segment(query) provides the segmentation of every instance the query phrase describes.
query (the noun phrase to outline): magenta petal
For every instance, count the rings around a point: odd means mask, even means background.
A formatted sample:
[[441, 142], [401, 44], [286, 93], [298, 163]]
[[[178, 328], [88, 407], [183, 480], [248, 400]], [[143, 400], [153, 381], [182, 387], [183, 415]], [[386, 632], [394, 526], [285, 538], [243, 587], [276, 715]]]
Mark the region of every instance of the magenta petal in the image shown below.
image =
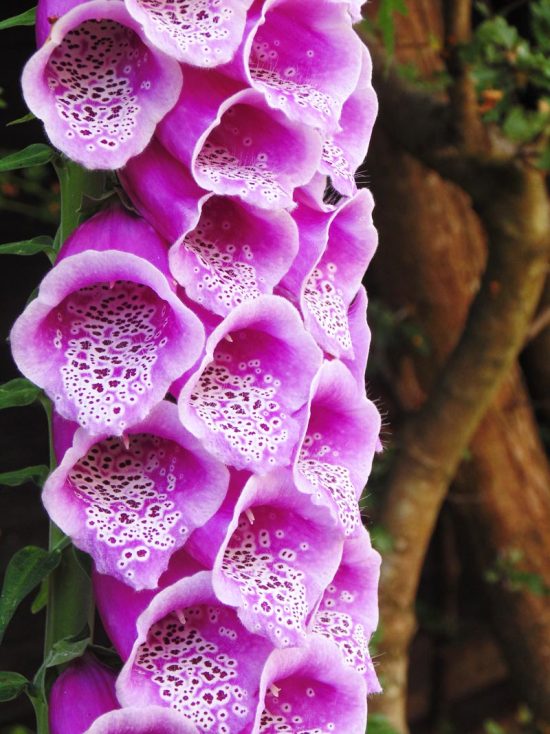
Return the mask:
[[298, 235], [296, 226], [290, 215], [284, 210], [272, 211], [260, 209], [228, 197], [213, 196], [203, 206], [200, 219], [196, 227], [175, 243], [170, 252], [170, 269], [177, 281], [185, 287], [188, 296], [215, 313], [225, 316], [234, 308], [244, 302], [254, 300], [263, 293], [270, 293], [289, 268], [298, 250]]
[[361, 41], [351, 27], [344, 5], [313, 0], [266, 0], [260, 21], [247, 40], [248, 70], [250, 85], [264, 94], [269, 105], [284, 112], [290, 119], [310, 125], [323, 131], [336, 130], [344, 102], [354, 90], [360, 73]]
[[51, 734], [84, 734], [97, 717], [119, 707], [115, 692], [116, 675], [112, 670], [101, 664], [91, 654], [87, 654], [73, 662], [62, 672], [53, 685], [49, 700], [49, 726]]
[[361, 74], [356, 89], [344, 104], [340, 121], [341, 130], [334, 133], [325, 140], [320, 171], [330, 176], [332, 185], [341, 195], [352, 196], [357, 189], [355, 182], [355, 171], [365, 159], [378, 109], [377, 97], [371, 85], [372, 64], [367, 47], [363, 45]]
[[276, 650], [269, 657], [262, 674], [259, 706], [251, 734], [333, 734], [365, 734], [367, 709], [365, 685], [359, 676], [345, 666], [337, 649], [331, 642], [311, 636], [305, 646], [296, 649]]
[[23, 72], [22, 82], [25, 99], [31, 111], [44, 122], [47, 134], [54, 145], [72, 159], [91, 169], [115, 169], [124, 165], [129, 158], [141, 152], [150, 140], [157, 124], [176, 102], [182, 85], [181, 71], [176, 61], [153, 49], [146, 44], [141, 27], [129, 15], [122, 0], [91, 0], [72, 8], [53, 25], [47, 40], [28, 62]]
[[341, 564], [333, 580], [328, 586], [312, 621], [312, 631], [330, 639], [340, 648], [346, 664], [362, 675], [366, 679], [368, 693], [377, 693], [381, 690], [368, 649], [369, 641], [378, 624], [378, 584], [380, 564], [380, 555], [372, 548], [367, 531], [363, 528], [356, 538], [349, 539], [345, 542]]
[[[180, 302], [163, 271], [167, 270], [167, 253], [162, 242], [144, 222], [114, 209], [96, 216], [80, 227], [64, 246], [59, 261], [43, 280], [37, 296], [15, 323], [11, 335], [12, 351], [17, 365], [26, 376], [45, 390], [54, 402], [56, 410], [65, 418], [76, 421], [90, 432], [120, 435], [130, 426], [142, 420], [165, 395], [171, 383], [195, 362], [202, 350], [204, 331], [197, 317]], [[145, 259], [150, 252], [152, 263]], [[95, 249], [79, 251], [87, 246]]]
[[204, 450], [198, 441], [183, 428], [178, 419], [176, 406], [162, 401], [141, 424], [134, 425], [122, 439], [105, 435], [94, 437], [81, 430], [76, 433], [72, 449], [68, 450], [61, 464], [47, 480], [43, 493], [44, 504], [51, 518], [78, 546], [93, 556], [98, 572], [112, 575], [137, 589], [154, 588], [174, 552], [183, 546], [192, 531], [211, 517], [220, 506], [228, 488], [228, 471]]
[[119, 171], [119, 178], [127, 194], [138, 211], [168, 242], [172, 243], [187, 231], [195, 226], [198, 220], [202, 204], [208, 194], [197, 186], [188, 168], [170, 155], [157, 139], [155, 137], [143, 153], [131, 159], [124, 168]]
[[362, 286], [359, 290], [348, 311], [348, 321], [354, 352], [353, 358], [343, 358], [342, 360], [354, 376], [357, 383], [362, 389], [365, 387], [365, 374], [371, 338], [371, 333], [367, 321], [367, 311], [368, 301], [365, 288]]
[[281, 297], [265, 295], [235, 308], [207, 340], [206, 355], [200, 367], [183, 388], [178, 401], [181, 421], [202, 441], [208, 450], [225, 462], [237, 468], [264, 473], [276, 466], [289, 464], [305, 420], [300, 411], [308, 400], [311, 381], [322, 361], [321, 353], [305, 330], [296, 309]]
[[240, 42], [245, 28], [246, 12], [253, 0], [171, 0], [124, 0], [131, 15], [142, 25], [149, 40], [162, 51], [179, 61], [202, 67], [212, 67], [230, 61]]
[[314, 507], [307, 497], [297, 492], [289, 471], [282, 470], [263, 477], [251, 477], [236, 505], [233, 517], [214, 565], [213, 584], [217, 595], [224, 603], [238, 607], [240, 619], [250, 631], [268, 637], [278, 648], [302, 644], [305, 637], [307, 620], [338, 566], [343, 544], [341, 537], [333, 533], [328, 513]]
[[100, 717], [85, 734], [200, 734], [198, 729], [188, 720], [169, 710], [155, 706], [137, 707], [126, 708], [110, 712]]
[[242, 625], [233, 609], [221, 605], [214, 595], [211, 584], [211, 574], [203, 572], [175, 584], [159, 593], [138, 620], [138, 638], [117, 682], [117, 691], [120, 701], [125, 705], [165, 705], [191, 720], [201, 732], [210, 732], [218, 734], [239, 734], [254, 717], [257, 706], [260, 673], [272, 646], [262, 637], [249, 633]]
[[374, 404], [366, 398], [364, 390], [359, 388], [353, 376], [343, 364], [337, 360], [323, 363], [312, 397], [308, 426], [294, 467], [294, 479], [298, 489], [311, 496], [314, 503], [328, 507], [343, 533], [348, 536], [355, 532], [361, 522], [358, 501], [369, 475], [380, 429], [380, 416]]
[[42, 46], [50, 34], [52, 27], [57, 21], [62, 16], [74, 7], [87, 0], [38, 0], [36, 11], [35, 32], [37, 44], [38, 47]]
[[[112, 576], [98, 573], [95, 568], [92, 577], [95, 602], [106, 632], [122, 660], [127, 660], [137, 636], [137, 620], [141, 613], [146, 609], [158, 590], [145, 589], [138, 591]], [[171, 556], [168, 568], [159, 579], [158, 589], [163, 589], [172, 584], [205, 569], [203, 565], [187, 554], [187, 543], [186, 547], [177, 551]]]

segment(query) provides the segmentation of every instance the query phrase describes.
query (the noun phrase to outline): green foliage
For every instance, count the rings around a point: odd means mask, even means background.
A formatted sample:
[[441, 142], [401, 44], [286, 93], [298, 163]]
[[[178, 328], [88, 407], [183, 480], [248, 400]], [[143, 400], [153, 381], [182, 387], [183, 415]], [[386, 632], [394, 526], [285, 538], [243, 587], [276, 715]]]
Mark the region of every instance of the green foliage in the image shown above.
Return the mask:
[[492, 15], [488, 6], [484, 3], [476, 4], [486, 17], [475, 30], [472, 42], [462, 48], [462, 56], [470, 66], [479, 97], [479, 107], [485, 122], [498, 125], [506, 137], [516, 144], [525, 148], [535, 159], [541, 168], [550, 168], [550, 42], [550, 0], [535, 0], [529, 3], [529, 38], [522, 37], [517, 28], [501, 15]]
[[0, 486], [19, 486], [28, 482], [34, 482], [37, 486], [42, 487], [50, 471], [48, 466], [44, 465], [35, 465], [20, 469], [2, 473], [0, 473]]
[[0, 255], [10, 255], [29, 256], [41, 253], [45, 253], [53, 265], [56, 255], [56, 251], [53, 245], [53, 238], [46, 236], [38, 236], [30, 240], [22, 241], [0, 245]]
[[495, 584], [499, 583], [505, 585], [508, 590], [519, 593], [526, 591], [542, 597], [546, 597], [550, 596], [550, 587], [545, 584], [544, 580], [539, 574], [523, 570], [519, 567], [524, 556], [523, 552], [519, 549], [513, 548], [505, 551], [500, 554], [492, 567], [485, 572], [484, 576], [486, 581], [491, 584]]
[[32, 26], [35, 24], [36, 8], [32, 8], [16, 16], [13, 16], [7, 19], [0, 21], [0, 30], [6, 30], [14, 27], [27, 26]]
[[367, 734], [399, 734], [391, 725], [387, 718], [381, 714], [368, 714]]
[[16, 672], [0, 671], [0, 702], [6, 702], [14, 699], [27, 689], [28, 680], [23, 676]]
[[49, 145], [40, 144], [32, 144], [21, 150], [3, 157], [0, 160], [0, 172], [12, 171], [33, 166], [43, 165], [54, 160], [55, 152]]
[[33, 546], [27, 546], [14, 554], [9, 563], [5, 573], [0, 600], [0, 643], [10, 621], [19, 605], [28, 594], [42, 582], [58, 565], [61, 559], [61, 548], [57, 548], [51, 551], [47, 551], [41, 548]]
[[27, 406], [39, 399], [42, 394], [42, 390], [25, 378], [16, 378], [0, 386], [0, 410], [13, 407]]
[[394, 14], [399, 13], [403, 15], [407, 15], [408, 11], [406, 0], [380, 0], [378, 11], [374, 20], [372, 21], [366, 19], [362, 22], [368, 31], [380, 37], [388, 57], [391, 59], [394, 55], [395, 51], [396, 32]]

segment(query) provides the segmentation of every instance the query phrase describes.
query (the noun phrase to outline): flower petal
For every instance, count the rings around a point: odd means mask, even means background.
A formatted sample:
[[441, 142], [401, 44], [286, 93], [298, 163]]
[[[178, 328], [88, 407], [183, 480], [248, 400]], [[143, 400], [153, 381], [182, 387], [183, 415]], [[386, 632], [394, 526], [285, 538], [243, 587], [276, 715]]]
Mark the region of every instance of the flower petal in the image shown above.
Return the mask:
[[96, 720], [92, 726], [85, 734], [200, 734], [198, 729], [187, 719], [167, 709], [155, 706], [135, 707], [121, 709], [107, 713]]
[[154, 45], [178, 61], [204, 67], [212, 67], [230, 61], [240, 42], [245, 28], [246, 12], [253, 0], [190, 0], [124, 0], [131, 15], [143, 26], [145, 34]]
[[329, 513], [317, 508], [307, 498], [296, 491], [290, 471], [280, 470], [264, 477], [252, 477], [246, 485], [236, 505], [233, 517], [215, 562], [213, 576], [213, 584], [217, 595], [224, 603], [238, 607], [240, 618], [249, 631], [268, 637], [275, 646], [285, 647], [301, 644], [305, 639], [307, 619], [337, 568], [343, 545], [341, 537], [332, 533]]
[[186, 290], [188, 296], [215, 313], [225, 316], [234, 308], [244, 302], [256, 299], [261, 294], [270, 293], [289, 268], [298, 250], [298, 233], [292, 217], [284, 210], [270, 211], [251, 206], [230, 197], [212, 196], [203, 206], [200, 219], [194, 229], [190, 229], [170, 250], [170, 269], [175, 278]]
[[200, 367], [183, 388], [178, 401], [181, 421], [221, 460], [237, 468], [264, 473], [279, 465], [289, 464], [305, 418], [300, 412], [308, 400], [310, 383], [321, 363], [321, 353], [305, 330], [295, 308], [281, 297], [265, 295], [235, 308], [207, 340], [206, 355]]
[[169, 587], [158, 594], [138, 620], [138, 638], [117, 682], [117, 691], [120, 701], [125, 705], [164, 705], [187, 717], [203, 732], [215, 732], [219, 734], [239, 734], [254, 717], [258, 699], [258, 684], [262, 667], [272, 647], [264, 638], [250, 633], [243, 627], [234, 610], [220, 604], [213, 593], [210, 573], [202, 572]]
[[94, 437], [81, 430], [76, 433], [72, 448], [67, 451], [61, 464], [47, 480], [43, 493], [44, 504], [51, 518], [78, 546], [92, 555], [99, 573], [107, 573], [138, 589], [155, 587], [161, 574], [167, 569], [171, 555], [184, 544], [193, 530], [211, 517], [220, 506], [227, 490], [229, 478], [227, 470], [204, 450], [198, 441], [181, 426], [174, 404], [163, 402], [156, 406], [145, 420], [129, 429], [122, 439], [105, 435]]
[[56, 410], [64, 417], [77, 422], [91, 432], [120, 435], [130, 426], [143, 419], [165, 395], [171, 383], [195, 362], [202, 351], [204, 332], [199, 320], [176, 296], [167, 277], [167, 253], [163, 243], [147, 224], [116, 209], [103, 212], [82, 225], [67, 242], [56, 265], [43, 280], [37, 297], [17, 320], [11, 333], [12, 351], [17, 365], [26, 376], [45, 390], [54, 402]]
[[141, 27], [129, 15], [122, 0], [90, 0], [74, 7], [57, 20], [52, 27], [48, 38], [27, 64], [23, 72], [22, 83], [25, 99], [31, 111], [44, 122], [47, 134], [53, 144], [70, 158], [91, 169], [115, 169], [124, 165], [129, 158], [141, 152], [150, 140], [157, 124], [176, 102], [182, 85], [181, 71], [177, 62], [154, 50], [146, 44]]

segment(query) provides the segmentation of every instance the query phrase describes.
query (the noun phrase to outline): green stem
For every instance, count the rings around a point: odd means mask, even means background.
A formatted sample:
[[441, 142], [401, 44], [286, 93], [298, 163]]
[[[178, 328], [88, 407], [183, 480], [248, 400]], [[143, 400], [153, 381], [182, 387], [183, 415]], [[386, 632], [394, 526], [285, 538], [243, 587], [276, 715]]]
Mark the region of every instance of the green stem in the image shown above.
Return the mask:
[[[60, 564], [49, 578], [49, 583], [45, 638], [45, 655], [49, 652], [54, 644], [59, 640], [79, 634], [87, 623], [92, 630], [94, 608], [90, 578], [80, 565], [71, 546], [64, 550]], [[81, 210], [84, 196], [99, 197], [103, 191], [105, 179], [105, 173], [87, 171], [71, 161], [59, 159], [55, 164], [60, 184], [61, 206], [61, 220], [57, 239], [60, 246], [80, 223], [83, 218]], [[52, 432], [52, 405], [47, 401], [46, 410], [48, 417], [50, 444], [50, 469], [55, 469], [56, 463]], [[49, 546], [51, 550], [63, 541], [64, 535], [55, 524], [50, 523]]]

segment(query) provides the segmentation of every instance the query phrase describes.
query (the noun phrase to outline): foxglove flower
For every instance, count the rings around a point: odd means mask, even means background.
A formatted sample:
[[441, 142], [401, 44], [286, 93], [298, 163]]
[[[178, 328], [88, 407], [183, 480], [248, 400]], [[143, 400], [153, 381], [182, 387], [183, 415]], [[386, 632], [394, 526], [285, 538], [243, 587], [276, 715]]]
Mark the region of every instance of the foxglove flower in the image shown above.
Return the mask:
[[83, 657], [72, 662], [55, 681], [50, 694], [49, 703], [49, 727], [51, 734], [84, 734], [98, 717], [107, 712], [119, 707], [115, 691], [116, 674], [109, 668], [98, 662], [96, 658], [87, 652]]
[[282, 647], [300, 645], [305, 638], [307, 620], [338, 566], [343, 546], [342, 538], [332, 532], [330, 517], [325, 508], [316, 508], [307, 497], [297, 492], [290, 471], [280, 470], [264, 477], [254, 477], [247, 483], [236, 505], [232, 519], [214, 565], [213, 582], [217, 596], [225, 603], [237, 607], [243, 624], [252, 632], [268, 637], [275, 646]]
[[[125, 708], [113, 711], [99, 717], [85, 734], [200, 734], [198, 730], [190, 721], [171, 711], [157, 706]], [[73, 730], [69, 730], [66, 734], [78, 734]]]
[[62, 416], [77, 422], [90, 433], [120, 435], [130, 426], [142, 420], [165, 395], [172, 381], [195, 363], [203, 348], [204, 332], [198, 318], [183, 305], [172, 289], [165, 244], [146, 223], [127, 214], [115, 207], [100, 213], [80, 227], [67, 241], [55, 266], [42, 281], [37, 298], [31, 302], [15, 324], [11, 334], [13, 356], [22, 373], [45, 390]]
[[310, 180], [320, 163], [322, 150], [322, 139], [316, 132], [288, 119], [279, 111], [270, 109], [260, 92], [250, 89], [240, 89], [241, 85], [214, 71], [206, 77], [195, 69], [186, 69], [185, 89], [176, 105], [159, 126], [158, 135], [164, 146], [177, 158], [191, 168], [194, 178], [201, 187], [216, 193], [239, 196], [251, 204], [268, 209], [279, 209], [292, 205], [292, 191]]
[[310, 384], [321, 363], [320, 351], [304, 328], [295, 308], [278, 296], [262, 296], [253, 301], [244, 303], [233, 310], [207, 340], [206, 354], [199, 368], [182, 389], [178, 403], [182, 422], [218, 458], [236, 468], [265, 473], [276, 466], [289, 464], [305, 419], [304, 407], [308, 400]]
[[347, 314], [350, 333], [353, 346], [353, 358], [348, 358], [344, 357], [341, 361], [345, 364], [353, 375], [360, 388], [364, 390], [365, 384], [365, 374], [370, 346], [371, 334], [367, 319], [367, 312], [368, 300], [365, 288], [362, 285], [350, 306]]
[[287, 272], [298, 251], [298, 232], [292, 217], [285, 210], [271, 211], [251, 206], [235, 198], [212, 196], [203, 206], [197, 226], [189, 231], [172, 246], [169, 259], [171, 272], [179, 283], [184, 286], [188, 296], [206, 308], [224, 317], [242, 303], [254, 300], [262, 294], [272, 293], [274, 287]]
[[363, 45], [362, 52], [362, 65], [357, 87], [344, 104], [340, 120], [341, 129], [328, 136], [324, 143], [320, 171], [330, 176], [333, 187], [342, 195], [351, 196], [356, 192], [355, 172], [366, 157], [372, 131], [378, 108], [377, 98], [371, 84], [372, 64], [368, 50]]
[[307, 430], [299, 448], [299, 452], [294, 468], [294, 478], [297, 488], [304, 493], [310, 494], [314, 503], [328, 507], [343, 533], [348, 536], [354, 533], [361, 524], [358, 500], [369, 475], [380, 429], [380, 416], [375, 406], [358, 387], [353, 376], [341, 362], [333, 361], [323, 363], [314, 387]]
[[270, 655], [262, 673], [260, 693], [260, 702], [251, 734], [335, 734], [365, 734], [367, 715], [366, 692], [364, 683], [353, 671], [344, 664], [337, 648], [327, 640], [311, 638], [301, 648], [277, 650]]
[[145, 419], [129, 428], [123, 439], [107, 435], [93, 436], [79, 429], [75, 435], [72, 448], [67, 451], [60, 465], [47, 480], [43, 493], [44, 504], [52, 520], [82, 549], [92, 555], [99, 573], [107, 573], [138, 589], [155, 587], [161, 574], [166, 570], [171, 555], [185, 543], [193, 529], [208, 520], [220, 506], [228, 488], [228, 473], [225, 467], [208, 454], [196, 439], [185, 430], [178, 419], [176, 406], [163, 401]]
[[304, 123], [325, 132], [337, 130], [343, 105], [356, 86], [360, 71], [361, 41], [351, 27], [344, 4], [311, 0], [266, 0], [260, 19], [248, 37], [244, 49], [245, 67], [249, 84], [261, 92], [272, 108], [281, 110], [292, 120]]
[[177, 101], [182, 84], [182, 75], [178, 62], [151, 48], [147, 43], [140, 25], [129, 15], [122, 0], [90, 0], [73, 7], [52, 25], [48, 38], [25, 66], [22, 79], [24, 96], [30, 110], [45, 123], [46, 132], [52, 143], [69, 157], [90, 169], [115, 169], [124, 165], [129, 158], [141, 152], [150, 140], [157, 124]]
[[382, 691], [368, 650], [369, 641], [378, 624], [378, 585], [380, 562], [380, 555], [372, 548], [367, 531], [363, 527], [361, 533], [355, 537], [345, 541], [341, 564], [333, 580], [328, 586], [322, 597], [321, 603], [313, 618], [311, 628], [313, 632], [332, 640], [339, 648], [347, 665], [362, 675], [366, 681], [368, 694]]
[[353, 359], [354, 353], [348, 318], [348, 310], [360, 287], [363, 274], [377, 246], [377, 233], [372, 222], [373, 199], [368, 190], [360, 190], [352, 199], [344, 201], [335, 211], [323, 212], [300, 205], [295, 214], [300, 233], [300, 247], [298, 255], [289, 272], [282, 282], [283, 287], [299, 298], [306, 326], [323, 350], [335, 357]]
[[117, 682], [117, 694], [123, 705], [163, 705], [190, 719], [200, 731], [218, 734], [241, 734], [254, 718], [257, 705], [260, 675], [266, 659], [273, 648], [265, 638], [250, 633], [243, 627], [234, 609], [220, 604], [213, 591], [210, 574], [204, 571], [174, 584], [158, 594], [138, 620], [138, 638]]
[[230, 61], [240, 42], [245, 28], [246, 12], [253, 0], [124, 0], [129, 12], [143, 27], [144, 31], [151, 43], [178, 61], [204, 67], [211, 67]]

